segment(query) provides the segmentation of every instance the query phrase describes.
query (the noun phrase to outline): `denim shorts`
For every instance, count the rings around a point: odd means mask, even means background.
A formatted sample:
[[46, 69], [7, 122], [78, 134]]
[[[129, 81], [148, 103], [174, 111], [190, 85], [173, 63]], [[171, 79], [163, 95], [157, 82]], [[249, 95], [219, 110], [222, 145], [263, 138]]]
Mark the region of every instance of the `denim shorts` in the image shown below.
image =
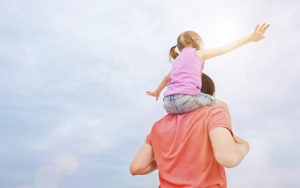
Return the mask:
[[190, 112], [199, 108], [206, 105], [211, 106], [209, 105], [214, 105], [216, 101], [214, 97], [210, 95], [202, 93], [201, 93], [197, 96], [181, 94], [175, 94], [163, 97], [164, 104], [163, 106], [168, 114], [180, 114]]

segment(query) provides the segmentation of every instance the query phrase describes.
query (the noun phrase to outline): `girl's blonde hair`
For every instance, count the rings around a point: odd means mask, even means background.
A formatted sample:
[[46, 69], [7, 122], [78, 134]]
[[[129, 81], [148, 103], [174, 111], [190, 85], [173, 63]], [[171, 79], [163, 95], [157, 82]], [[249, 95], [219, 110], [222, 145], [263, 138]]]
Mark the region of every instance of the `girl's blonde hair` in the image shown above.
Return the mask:
[[171, 63], [173, 58], [174, 59], [179, 55], [176, 51], [175, 48], [177, 47], [179, 50], [180, 51], [185, 47], [192, 47], [197, 49], [197, 50], [201, 49], [203, 43], [201, 37], [196, 32], [192, 31], [185, 31], [178, 36], [177, 41], [177, 45], [171, 47], [169, 54], [169, 60]]

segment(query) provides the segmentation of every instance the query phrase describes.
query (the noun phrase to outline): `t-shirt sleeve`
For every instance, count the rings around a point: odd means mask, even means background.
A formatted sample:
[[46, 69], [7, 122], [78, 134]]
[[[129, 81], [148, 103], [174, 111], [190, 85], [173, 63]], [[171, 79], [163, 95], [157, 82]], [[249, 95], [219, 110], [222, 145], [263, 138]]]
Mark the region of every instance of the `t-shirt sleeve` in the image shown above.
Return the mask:
[[151, 146], [152, 146], [151, 137], [151, 131], [147, 136], [145, 142], [146, 143], [150, 145]]
[[208, 133], [214, 129], [214, 128], [221, 127], [227, 128], [230, 132], [232, 136], [234, 135], [232, 129], [232, 127], [229, 115], [223, 110], [217, 107], [215, 107], [211, 112], [210, 117], [208, 123]]

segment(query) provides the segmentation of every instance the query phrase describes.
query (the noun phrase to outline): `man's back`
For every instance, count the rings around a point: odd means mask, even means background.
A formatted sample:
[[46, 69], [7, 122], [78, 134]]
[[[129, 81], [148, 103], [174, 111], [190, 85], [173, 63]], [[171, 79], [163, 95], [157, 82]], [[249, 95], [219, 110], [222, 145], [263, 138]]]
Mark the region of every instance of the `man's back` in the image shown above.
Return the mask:
[[154, 154], [159, 171], [160, 187], [164, 188], [173, 187], [192, 187], [197, 188], [212, 187], [227, 187], [226, 178], [224, 167], [219, 164], [214, 157], [214, 153], [209, 136], [210, 131], [217, 127], [226, 127], [232, 134], [232, 130], [230, 120], [227, 114], [222, 110], [214, 106], [205, 106], [192, 112], [180, 115], [168, 115], [156, 122], [152, 128], [151, 133], [147, 136], [146, 143], [152, 146]]

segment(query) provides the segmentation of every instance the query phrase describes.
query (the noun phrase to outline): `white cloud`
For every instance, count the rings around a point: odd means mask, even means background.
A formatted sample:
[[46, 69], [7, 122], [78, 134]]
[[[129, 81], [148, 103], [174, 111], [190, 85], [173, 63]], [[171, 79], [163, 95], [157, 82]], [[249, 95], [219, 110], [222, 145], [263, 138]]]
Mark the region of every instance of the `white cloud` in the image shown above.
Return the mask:
[[34, 188], [30, 185], [22, 185], [18, 187], [16, 188]]
[[35, 187], [38, 188], [58, 188], [59, 186], [62, 182], [62, 175], [59, 173], [54, 165], [45, 165], [37, 170], [35, 174]]
[[78, 166], [78, 160], [72, 153], [66, 152], [67, 153], [63, 153], [56, 157], [54, 164], [46, 164], [43, 166], [37, 169], [35, 173], [35, 188], [59, 188], [65, 177], [66, 176], [71, 175], [74, 173]]
[[48, 156], [43, 166], [37, 169], [35, 174], [35, 186], [38, 188], [59, 188], [65, 177], [66, 176], [70, 176], [82, 165], [86, 165], [86, 156], [91, 156], [99, 154], [104, 150], [115, 145], [117, 141], [114, 137], [115, 128], [108, 124], [106, 124], [98, 118], [85, 116], [82, 116], [69, 120], [56, 127], [52, 132], [42, 138], [36, 144], [32, 144], [34, 149], [44, 153]]
[[63, 174], [67, 175], [71, 175], [77, 169], [78, 165], [78, 161], [76, 157], [71, 153], [63, 153], [63, 154], [59, 156], [55, 159], [55, 163], [57, 170]]
[[67, 120], [60, 125], [52, 132], [47, 135], [33, 147], [37, 149], [48, 152], [59, 152], [68, 151], [73, 153], [76, 155], [95, 154], [99, 154], [103, 150], [111, 147], [116, 144], [114, 134], [116, 128], [107, 123], [102, 122], [101, 119], [93, 117], [85, 116], [80, 116], [70, 120]]
[[[276, 151], [276, 144], [290, 154], [291, 160], [300, 155], [295, 149], [299, 140], [296, 135], [299, 110], [298, 72], [300, 67], [298, 61], [299, 28], [297, 24], [299, 2], [294, 1], [286, 2], [248, 1], [244, 2], [230, 1], [223, 2], [181, 1], [136, 1], [133, 5], [131, 1], [79, 1], [49, 2], [31, 1], [27, 2], [15, 1], [1, 1], [0, 22], [3, 28], [0, 39], [1, 92], [5, 97], [1, 104], [6, 107], [1, 110], [3, 117], [15, 117], [17, 113], [16, 108], [24, 109], [29, 106], [37, 106], [26, 120], [44, 116], [44, 121], [61, 122], [46, 128], [34, 127], [29, 132], [41, 131], [35, 137], [36, 143], [30, 146], [38, 153], [47, 155], [35, 174], [37, 187], [60, 187], [66, 175], [73, 176], [81, 165], [91, 164], [84, 170], [90, 171], [94, 163], [89, 164], [86, 155], [95, 158], [104, 151], [109, 151], [109, 155], [115, 155], [118, 148], [131, 148], [142, 145], [136, 141], [143, 141], [152, 124], [164, 114], [161, 99], [158, 103], [144, 93], [146, 89], [154, 89], [170, 68], [167, 54], [170, 47], [175, 44], [179, 33], [188, 29], [193, 29], [201, 35], [207, 47], [214, 47], [251, 32], [254, 26], [265, 21], [271, 23], [266, 39], [260, 43], [248, 45], [231, 53], [207, 62], [205, 70], [216, 82], [217, 96], [227, 101], [232, 112], [235, 131], [248, 139], [251, 145], [251, 151], [241, 166], [229, 173], [229, 186], [238, 187], [245, 181], [251, 180], [253, 187], [266, 187], [273, 178], [293, 182], [297, 185], [298, 170], [284, 167], [285, 156]], [[110, 179], [123, 181], [122, 186], [133, 187], [150, 186], [152, 181], [156, 181], [153, 186], [158, 185], [156, 174], [140, 177], [128, 177], [126, 163], [119, 168], [111, 162], [105, 165], [101, 164], [101, 168], [116, 169], [116, 174]], [[44, 110], [39, 110], [39, 106], [48, 109], [58, 109], [63, 113], [51, 116]], [[19, 123], [18, 118], [9, 118], [7, 122]], [[124, 163], [128, 156], [114, 159]], [[274, 181], [271, 186], [276, 187], [283, 185]], [[18, 139], [14, 130], [10, 134]], [[300, 167], [297, 161], [294, 167]], [[270, 177], [263, 176], [266, 172]], [[0, 153], [6, 153], [3, 148]]]

